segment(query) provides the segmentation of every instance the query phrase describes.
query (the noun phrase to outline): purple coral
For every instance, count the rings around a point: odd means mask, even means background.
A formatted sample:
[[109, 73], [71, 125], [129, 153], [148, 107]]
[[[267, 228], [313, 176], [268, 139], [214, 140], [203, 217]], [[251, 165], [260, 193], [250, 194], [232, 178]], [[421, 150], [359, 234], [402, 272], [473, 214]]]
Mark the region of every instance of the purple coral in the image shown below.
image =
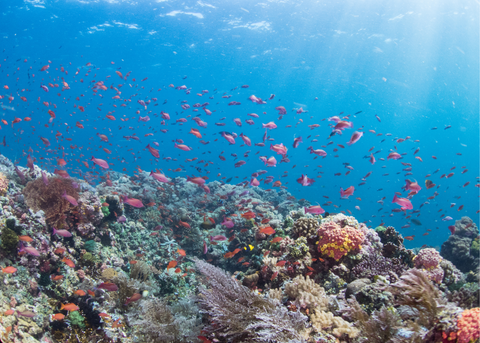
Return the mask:
[[433, 248], [427, 248], [420, 251], [416, 257], [414, 261], [415, 267], [419, 269], [424, 269], [429, 279], [438, 283], [442, 282], [444, 274], [444, 270], [440, 266], [440, 262], [443, 260], [438, 251]]

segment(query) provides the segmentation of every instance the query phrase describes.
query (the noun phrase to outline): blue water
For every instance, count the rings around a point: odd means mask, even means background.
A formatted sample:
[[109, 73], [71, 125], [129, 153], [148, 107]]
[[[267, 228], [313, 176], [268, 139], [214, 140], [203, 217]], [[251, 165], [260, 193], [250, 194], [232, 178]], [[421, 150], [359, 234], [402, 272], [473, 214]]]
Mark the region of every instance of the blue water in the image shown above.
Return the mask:
[[[82, 176], [88, 171], [81, 162], [93, 157], [107, 159], [112, 169], [132, 175], [137, 168], [148, 171], [159, 168], [169, 177], [208, 176], [210, 181], [233, 177], [232, 184], [248, 180], [255, 171], [264, 170], [281, 182], [296, 197], [320, 204], [328, 212], [348, 211], [374, 228], [382, 222], [416, 238], [406, 246], [439, 245], [451, 234], [447, 227], [454, 223], [441, 221], [442, 216], [471, 216], [478, 224], [479, 126], [479, 56], [478, 3], [466, 1], [325, 2], [317, 1], [160, 1], [156, 2], [102, 1], [2, 1], [0, 30], [1, 54], [0, 76], [3, 96], [1, 114], [9, 125], [0, 124], [7, 144], [0, 152], [25, 167], [28, 152], [37, 159], [35, 163], [53, 172], [59, 157], [67, 161], [65, 168], [71, 175]], [[395, 192], [401, 192], [407, 178], [418, 182], [423, 189], [412, 198], [413, 211], [393, 213], [400, 206], [390, 203]], [[239, 136], [231, 146], [219, 135], [220, 131], [243, 133], [255, 143], [261, 142], [264, 132], [260, 124], [274, 121], [279, 128], [269, 131], [265, 147], [243, 146]], [[270, 143], [287, 145], [289, 161], [267, 169], [258, 156], [282, 158], [269, 149]], [[326, 118], [342, 113], [355, 127], [328, 139], [332, 130]], [[213, 116], [180, 108], [183, 99], [190, 105], [207, 102]], [[160, 158], [157, 162], [144, 147], [155, 142], [160, 144]], [[295, 181], [303, 173], [316, 180], [312, 186], [303, 187]], [[246, 99], [252, 94], [265, 100], [274, 93], [276, 98], [260, 106]], [[315, 159], [306, 149], [310, 146], [327, 151], [327, 157]], [[353, 146], [345, 145], [355, 130], [363, 130], [364, 136]], [[355, 194], [348, 199], [340, 199], [340, 188], [355, 186]], [[173, 148], [175, 139], [181, 139], [194, 150], [186, 152]], [[208, 145], [199, 144], [199, 139], [188, 133], [192, 127], [199, 129]], [[390, 150], [396, 148], [399, 153], [406, 153], [401, 160], [386, 160]], [[208, 129], [200, 128], [190, 119], [196, 115], [208, 123]], [[161, 127], [160, 110], [170, 113], [171, 119]], [[109, 89], [93, 92], [92, 86], [102, 80]], [[279, 121], [275, 106], [284, 106], [288, 113]], [[15, 117], [31, 117], [33, 121], [10, 125]], [[412, 164], [412, 175], [405, 176], [401, 162]], [[159, 98], [144, 109], [137, 101]], [[379, 150], [373, 167], [365, 157]], [[57, 117], [48, 126], [48, 109], [53, 109]], [[170, 88], [169, 84], [191, 88], [191, 93]], [[294, 136], [304, 140], [296, 150], [292, 146]], [[437, 186], [427, 191], [424, 179], [430, 179]], [[60, 84], [46, 93], [39, 85]], [[107, 134], [110, 143], [101, 142], [96, 133]], [[48, 138], [53, 145], [46, 149], [39, 136]], [[114, 72], [131, 73], [125, 82]], [[121, 138], [135, 133], [141, 142]], [[138, 122], [138, 115], [151, 117], [148, 123]], [[110, 85], [119, 88], [121, 100], [112, 99], [117, 93]], [[111, 121], [104, 117], [110, 110], [117, 120]], [[344, 162], [355, 168], [347, 176]], [[62, 91], [62, 76], [71, 89]], [[232, 118], [240, 118], [244, 124], [238, 128]], [[247, 162], [243, 167], [233, 168], [240, 159]], [[361, 187], [361, 179], [371, 170], [371, 175]], [[308, 112], [297, 115], [294, 110], [301, 107]], [[187, 118], [186, 124], [174, 123], [178, 118]], [[227, 106], [230, 101], [242, 102], [240, 106]], [[421, 226], [410, 223], [411, 218], [419, 219]], [[57, 108], [43, 106], [44, 101], [55, 104]], [[253, 112], [259, 115], [257, 120], [246, 115]], [[250, 126], [244, 122], [252, 118], [256, 124]], [[451, 172], [456, 173], [450, 178], [439, 178]], [[401, 144], [395, 140], [411, 136]], [[47, 71], [39, 71], [45, 64], [50, 66]], [[57, 142], [55, 135], [58, 130], [62, 135]], [[311, 131], [307, 125], [320, 124]], [[218, 157], [223, 150], [226, 162]], [[80, 112], [76, 106], [83, 106], [86, 112]], [[85, 129], [74, 126], [78, 120]], [[436, 190], [439, 195], [428, 201]], [[210, 92], [200, 97], [202, 89]], [[193, 163], [184, 160], [198, 157]], [[214, 124], [226, 122], [223, 128]], [[178, 161], [165, 161], [166, 156]], [[68, 75], [59, 70], [63, 66]]]

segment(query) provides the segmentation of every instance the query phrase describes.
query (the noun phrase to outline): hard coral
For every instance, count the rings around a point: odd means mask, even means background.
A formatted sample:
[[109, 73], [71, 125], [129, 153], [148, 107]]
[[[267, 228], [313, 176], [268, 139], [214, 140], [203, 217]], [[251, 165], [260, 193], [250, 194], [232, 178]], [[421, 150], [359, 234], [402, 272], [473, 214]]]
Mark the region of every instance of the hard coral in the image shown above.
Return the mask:
[[457, 324], [458, 329], [457, 334], [457, 343], [466, 343], [478, 340], [480, 337], [480, 308], [475, 308], [463, 311], [460, 318], [458, 319]]
[[7, 193], [9, 181], [6, 176], [2, 173], [0, 171], [0, 196], [4, 196]]
[[30, 208], [36, 212], [40, 210], [44, 210], [47, 224], [60, 228], [65, 226], [66, 212], [71, 210], [75, 207], [61, 196], [65, 193], [75, 199], [78, 199], [78, 193], [73, 184], [73, 180], [59, 177], [48, 177], [48, 185], [45, 184], [42, 178], [37, 179], [29, 182], [23, 191], [26, 203]]
[[438, 252], [438, 251], [433, 248], [427, 248], [421, 250], [416, 257], [414, 261], [416, 268], [420, 268], [424, 269], [430, 280], [440, 283], [442, 282], [444, 274], [444, 270], [441, 268], [440, 263], [442, 260], [442, 258]]
[[315, 235], [317, 231], [319, 228], [319, 224], [317, 220], [313, 218], [301, 218], [296, 221], [295, 222], [293, 226], [293, 232], [297, 234], [299, 236], [303, 236], [308, 238]]
[[318, 251], [327, 256], [333, 258], [338, 261], [342, 257], [346, 255], [351, 251], [360, 249], [364, 239], [364, 234], [353, 226], [347, 225], [343, 227], [332, 221], [323, 223], [318, 230], [319, 241], [318, 242]]

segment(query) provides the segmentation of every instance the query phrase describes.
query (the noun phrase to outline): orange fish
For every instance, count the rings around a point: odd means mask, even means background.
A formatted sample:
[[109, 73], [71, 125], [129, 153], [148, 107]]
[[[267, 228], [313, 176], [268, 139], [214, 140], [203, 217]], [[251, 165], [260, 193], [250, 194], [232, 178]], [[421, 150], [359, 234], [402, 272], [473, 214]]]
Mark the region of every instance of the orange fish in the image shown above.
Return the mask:
[[68, 266], [72, 268], [76, 267], [75, 266], [75, 265], [72, 260], [68, 259], [65, 256], [61, 261], [65, 263]]
[[182, 256], [186, 256], [186, 254], [185, 250], [181, 249], [177, 249], [177, 253], [178, 253]]
[[12, 315], [15, 311], [13, 309], [9, 309], [11, 310], [8, 310], [5, 312], [4, 313], [5, 316], [10, 315]]
[[123, 326], [123, 324], [120, 324], [120, 320], [121, 320], [120, 318], [118, 319], [112, 323], [112, 328], [115, 328]]
[[256, 217], [254, 216], [256, 216], [254, 212], [250, 211], [244, 213], [240, 216], [246, 219], [252, 219]]
[[20, 241], [28, 242], [32, 242], [33, 240], [30, 236], [24, 235], [18, 237]]
[[262, 219], [261, 224], [266, 224], [271, 220], [266, 218], [264, 219]]
[[109, 314], [105, 313], [102, 312], [102, 313], [97, 314], [101, 317], [105, 318], [109, 318], [111, 316]]
[[52, 274], [51, 279], [53, 281], [58, 281], [63, 279], [65, 277], [62, 275], [57, 275], [53, 276]]
[[276, 266], [278, 266], [282, 267], [288, 262], [286, 261], [280, 261], [278, 262], [277, 262]]
[[181, 269], [180, 268], [176, 268], [175, 271], [175, 273], [180, 273], [181, 271]]
[[283, 238], [281, 237], [276, 237], [269, 242], [271, 243], [277, 243], [283, 240]]
[[10, 267], [2, 268], [2, 272], [8, 274], [12, 274], [16, 272], [17, 270], [17, 268], [9, 266]]
[[173, 268], [177, 266], [177, 261], [175, 260], [173, 260], [169, 262], [167, 266], [167, 270], [171, 268]]
[[415, 236], [416, 235], [412, 235], [410, 236], [406, 236], [404, 237], [406, 240], [413, 241]]
[[65, 252], [65, 248], [59, 248], [61, 247], [57, 248], [56, 248], [54, 252], [56, 254], [60, 254], [60, 255], [64, 253]]
[[263, 234], [269, 235], [274, 234], [276, 232], [272, 227], [269, 226], [267, 227], [262, 228], [258, 231], [261, 233], [265, 233]]
[[78, 311], [79, 309], [79, 307], [73, 303], [69, 303], [67, 304], [61, 304], [61, 306], [60, 310], [73, 311]]
[[61, 313], [57, 313], [53, 315], [51, 315], [51, 320], [57, 321], [59, 320], [63, 320], [65, 317], [65, 315]]
[[73, 293], [80, 296], [85, 296], [86, 294], [86, 292], [82, 290], [78, 290]]
[[237, 263], [239, 263], [243, 261], [245, 257], [240, 257], [237, 261]]
[[87, 290], [88, 294], [93, 297], [95, 296], [95, 292], [94, 292], [91, 290]]

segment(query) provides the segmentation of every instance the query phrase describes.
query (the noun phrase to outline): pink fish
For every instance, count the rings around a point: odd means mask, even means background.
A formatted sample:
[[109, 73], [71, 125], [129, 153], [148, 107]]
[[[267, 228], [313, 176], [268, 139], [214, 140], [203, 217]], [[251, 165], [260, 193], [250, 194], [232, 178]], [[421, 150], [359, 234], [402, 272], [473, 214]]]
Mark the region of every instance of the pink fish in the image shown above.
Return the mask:
[[334, 121], [336, 123], [340, 122], [342, 120], [337, 116], [332, 116], [334, 117], [330, 117], [326, 120], [330, 121]]
[[205, 183], [205, 179], [198, 177], [190, 178], [188, 175], [187, 178], [187, 182], [191, 182], [197, 184], [199, 186], [203, 186]]
[[136, 199], [132, 198], [128, 198], [127, 196], [123, 196], [123, 202], [137, 208], [141, 208], [144, 207], [143, 202], [142, 204], [141, 200]]
[[256, 118], [260, 118], [258, 117], [260, 116], [255, 113], [249, 113], [246, 115]]
[[235, 225], [233, 221], [227, 219], [223, 219], [225, 220], [220, 224], [223, 225], [229, 229], [233, 228], [234, 224]]
[[277, 114], [281, 115], [283, 115], [287, 114], [287, 112], [285, 108], [286, 107], [280, 106], [276, 107], [275, 106], [275, 110], [277, 110], [280, 112]]
[[283, 156], [284, 154], [285, 156], [287, 152], [287, 148], [281, 143], [282, 144], [278, 144], [272, 145], [271, 143], [270, 150], [272, 150]]
[[104, 282], [102, 283], [95, 288], [102, 289], [103, 289], [107, 291], [116, 291], [118, 290], [118, 286], [116, 284], [108, 282]]
[[69, 195], [67, 195], [65, 189], [62, 196], [65, 200], [66, 200], [71, 204], [74, 206], [78, 206], [78, 204], [77, 200], [73, 197]]
[[242, 125], [242, 123], [240, 119], [238, 118], [234, 118], [233, 120], [237, 125], [237, 126], [241, 127]]
[[222, 137], [224, 137], [231, 145], [235, 144], [235, 140], [233, 136], [230, 134], [226, 132], [222, 131], [221, 133]]
[[343, 130], [347, 128], [353, 128], [353, 124], [352, 122], [344, 121], [338, 121], [334, 128], [336, 130]]
[[304, 209], [305, 213], [309, 213], [317, 215], [325, 213], [325, 210], [318, 205], [316, 206], [304, 207]]
[[294, 138], [293, 148], [297, 148], [302, 141], [303, 143], [302, 137], [296, 137], [298, 138]]
[[415, 180], [415, 182], [411, 182], [410, 180], [406, 179], [406, 185], [404, 187], [405, 190], [409, 190], [413, 192], [416, 194], [422, 189], [418, 184]]
[[125, 304], [125, 306], [126, 306], [132, 302], [140, 300], [142, 297], [142, 295], [138, 293], [134, 293], [131, 297], [127, 298], [127, 300]]
[[37, 314], [29, 310], [23, 311], [21, 312], [17, 310], [17, 315], [30, 318], [34, 317]]
[[92, 155], [91, 162], [92, 160], [94, 164], [96, 164], [105, 169], [109, 169], [109, 167], [108, 163], [104, 160], [95, 158]]
[[409, 199], [405, 198], [398, 198], [396, 194], [395, 193], [392, 203], [395, 203], [401, 206], [401, 210], [413, 209], [413, 206]]
[[72, 237], [72, 234], [68, 231], [63, 229], [61, 230], [57, 230], [54, 226], [53, 228], [53, 233], [54, 235], [57, 234], [63, 237]]
[[251, 146], [251, 142], [250, 138], [246, 136], [242, 133], [239, 136], [241, 137], [245, 144], [245, 145], [250, 146]]
[[322, 157], [327, 156], [327, 154], [324, 150], [320, 149], [315, 150], [311, 147], [309, 147], [310, 151], [310, 154], [312, 154], [312, 153]]
[[242, 161], [237, 161], [239, 162], [235, 163], [234, 167], [235, 165], [235, 168], [239, 167], [247, 163], [245, 161], [241, 160]]
[[217, 235], [215, 236], [210, 236], [210, 240], [211, 242], [214, 241], [223, 241], [228, 239], [225, 236], [221, 235]]
[[35, 247], [28, 246], [24, 247], [21, 245], [19, 252], [20, 253], [27, 253], [31, 255], [39, 257], [40, 255], [40, 254], [37, 249], [33, 248]]
[[262, 128], [273, 129], [277, 128], [277, 126], [274, 122], [270, 122], [266, 124], [263, 124], [262, 122]]
[[251, 185], [249, 186], [259, 186], [260, 183], [259, 182], [256, 178], [252, 178], [249, 184]]
[[307, 177], [307, 175], [302, 174], [300, 178], [297, 179], [297, 182], [301, 184], [303, 186], [308, 186], [312, 185], [315, 181], [316, 180]]
[[160, 157], [159, 154], [159, 150], [154, 148], [150, 146], [150, 145], [149, 143], [146, 147], [149, 151], [155, 158], [159, 158]]
[[170, 120], [170, 117], [168, 113], [162, 111], [161, 114], [161, 118], [166, 120]]
[[340, 193], [342, 198], [347, 198], [352, 195], [353, 195], [355, 189], [354, 186], [350, 186], [345, 190], [343, 190], [343, 188], [340, 189]]
[[144, 117], [139, 116], [139, 121], [146, 122], [147, 122], [151, 119], [150, 118], [148, 115]]
[[189, 151], [193, 149], [187, 146], [188, 145], [179, 144], [175, 143], [174, 147], [180, 149], [184, 151]]
[[370, 163], [373, 165], [376, 161], [374, 156], [373, 153], [372, 153], [369, 158]]
[[351, 145], [355, 143], [363, 136], [363, 132], [355, 131], [352, 135], [349, 142], [347, 142], [347, 145]]
[[27, 160], [27, 167], [31, 170], [29, 171], [33, 171], [34, 169], [34, 164], [32, 159], [28, 153]]
[[41, 172], [44, 185], [47, 186], [48, 186], [49, 182], [48, 183], [48, 179], [44, 171], [42, 170]]
[[268, 167], [275, 167], [277, 163], [276, 159], [273, 156], [271, 157], [265, 161], [265, 165]]
[[151, 176], [155, 179], [160, 182], [164, 182], [165, 183], [170, 182], [170, 181], [165, 175], [160, 173], [156, 173], [152, 171], [151, 170], [150, 176]]
[[388, 161], [390, 159], [397, 160], [401, 158], [401, 155], [399, 153], [395, 152], [390, 152], [387, 158]]

